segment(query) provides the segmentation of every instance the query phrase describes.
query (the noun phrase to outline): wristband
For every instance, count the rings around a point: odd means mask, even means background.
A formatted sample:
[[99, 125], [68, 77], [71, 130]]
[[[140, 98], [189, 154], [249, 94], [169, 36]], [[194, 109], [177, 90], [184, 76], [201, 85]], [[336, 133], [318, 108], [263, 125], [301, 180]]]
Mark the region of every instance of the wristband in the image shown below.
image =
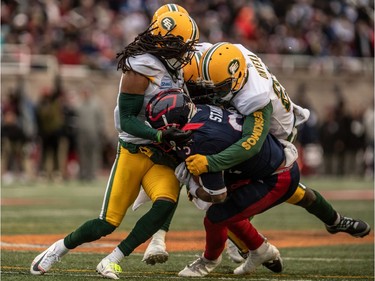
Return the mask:
[[158, 143], [161, 143], [162, 141], [162, 131], [158, 130], [156, 135], [156, 139]]

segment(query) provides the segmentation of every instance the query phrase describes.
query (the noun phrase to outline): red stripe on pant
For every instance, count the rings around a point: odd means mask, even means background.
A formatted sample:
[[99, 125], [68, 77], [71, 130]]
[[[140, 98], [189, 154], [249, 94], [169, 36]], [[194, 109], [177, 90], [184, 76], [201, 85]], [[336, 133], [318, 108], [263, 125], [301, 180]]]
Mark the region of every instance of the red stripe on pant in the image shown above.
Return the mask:
[[287, 192], [291, 183], [291, 176], [290, 171], [287, 171], [278, 175], [277, 182], [274, 188], [265, 196], [257, 202], [249, 206], [240, 213], [234, 216], [229, 219], [219, 223], [212, 223], [206, 216], [204, 219], [204, 224], [206, 231], [206, 245], [204, 255], [204, 257], [210, 260], [214, 260], [218, 258], [224, 249], [227, 238], [227, 232], [228, 228], [239, 238], [243, 241], [250, 250], [255, 250], [263, 243], [264, 239], [253, 226], [247, 218], [260, 213], [268, 209]]
[[[277, 182], [273, 189], [266, 195], [258, 201], [250, 205], [240, 213], [237, 215], [225, 221], [229, 222], [237, 221], [246, 217], [248, 218], [255, 215], [263, 212], [270, 208], [289, 191], [290, 186], [292, 178], [290, 170], [285, 172], [278, 175]], [[248, 187], [251, 188], [251, 185]]]

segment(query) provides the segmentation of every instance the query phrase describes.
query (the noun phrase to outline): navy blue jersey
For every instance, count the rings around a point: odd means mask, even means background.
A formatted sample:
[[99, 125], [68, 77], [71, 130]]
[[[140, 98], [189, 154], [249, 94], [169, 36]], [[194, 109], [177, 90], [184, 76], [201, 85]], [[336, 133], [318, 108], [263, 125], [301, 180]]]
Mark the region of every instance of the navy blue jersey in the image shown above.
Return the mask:
[[[236, 112], [227, 110], [211, 105], [197, 105], [197, 112], [189, 123], [183, 129], [190, 129], [194, 130], [192, 141], [189, 146], [177, 151], [178, 157], [185, 159], [189, 156], [195, 154], [209, 155], [218, 153], [238, 141], [242, 136], [242, 126], [244, 121], [244, 117]], [[241, 179], [259, 179], [271, 174], [280, 166], [284, 159], [284, 153], [282, 145], [269, 133], [259, 153], [253, 157], [225, 172], [225, 176], [229, 182], [232, 182], [232, 178]], [[209, 191], [222, 189], [225, 185], [224, 181], [223, 172], [205, 173], [200, 176], [201, 182], [204, 188]]]

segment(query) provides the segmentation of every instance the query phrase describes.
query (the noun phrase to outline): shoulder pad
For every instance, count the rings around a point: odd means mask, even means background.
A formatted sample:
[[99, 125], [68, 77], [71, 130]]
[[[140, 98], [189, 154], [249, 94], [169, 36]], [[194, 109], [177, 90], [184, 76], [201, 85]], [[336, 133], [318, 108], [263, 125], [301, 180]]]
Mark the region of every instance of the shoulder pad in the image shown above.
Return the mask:
[[143, 54], [133, 57], [131, 57], [127, 59], [127, 63], [134, 71], [143, 75], [149, 78], [149, 79], [159, 85], [162, 78], [167, 71], [166, 69], [160, 60], [153, 56], [149, 54]]

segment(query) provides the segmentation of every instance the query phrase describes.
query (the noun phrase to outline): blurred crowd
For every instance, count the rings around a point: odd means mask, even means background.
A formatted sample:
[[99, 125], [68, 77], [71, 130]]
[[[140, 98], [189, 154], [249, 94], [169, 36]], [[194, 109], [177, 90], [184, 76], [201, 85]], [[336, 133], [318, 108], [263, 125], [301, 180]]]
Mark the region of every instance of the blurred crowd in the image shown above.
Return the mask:
[[342, 90], [339, 85], [332, 85], [332, 90], [336, 99], [334, 104], [326, 105], [324, 115], [319, 117], [314, 108], [311, 107], [311, 102], [308, 97], [305, 85], [301, 84], [297, 90], [298, 95], [294, 102], [299, 105], [310, 110], [310, 116], [307, 122], [303, 124], [299, 128], [297, 138], [297, 147], [299, 150], [299, 165], [303, 176], [320, 174], [321, 175], [343, 177], [360, 177], [370, 179], [374, 179], [374, 99], [365, 105], [351, 105], [347, 103], [343, 95]]
[[[14, 87], [2, 93], [1, 114], [2, 183], [10, 183], [16, 179], [29, 181], [35, 179], [60, 180], [78, 179], [84, 182], [94, 180], [102, 169], [108, 169], [114, 155], [115, 144], [103, 134], [103, 119], [101, 107], [95, 97], [95, 90], [84, 84], [73, 96], [65, 92], [58, 76], [52, 89], [43, 89], [38, 102], [34, 104], [27, 97], [27, 91], [21, 77]], [[292, 1], [270, 0], [187, 0], [173, 2], [186, 8], [199, 25], [202, 42], [228, 41], [242, 43], [256, 53], [298, 54], [319, 57], [329, 56], [374, 57], [374, 2], [367, 0], [298, 0]], [[1, 44], [23, 44], [28, 46], [33, 54], [50, 54], [57, 57], [59, 64], [86, 65], [92, 69], [105, 71], [116, 69], [116, 54], [149, 25], [154, 11], [168, 1], [148, 0], [1, 0]], [[307, 175], [321, 174], [337, 176], [347, 175], [373, 178], [374, 164], [374, 114], [373, 101], [364, 108], [354, 110], [347, 106], [339, 87], [332, 85], [337, 98], [336, 105], [326, 109], [326, 115], [319, 119], [305, 93], [304, 85], [300, 86], [298, 99], [294, 102], [311, 109], [311, 118], [301, 129], [298, 139], [302, 174]], [[73, 101], [72, 96], [80, 98]]]
[[[108, 165], [113, 161], [115, 144], [110, 142], [105, 134], [103, 109], [95, 94], [93, 87], [89, 84], [83, 83], [82, 87], [73, 92], [64, 91], [60, 77], [56, 76], [53, 89], [47, 88], [43, 89], [36, 103], [32, 103], [28, 98], [24, 81], [21, 76], [14, 88], [8, 89], [7, 93], [3, 93], [1, 105], [2, 120], [1, 125], [2, 179], [4, 183], [10, 183], [16, 180], [29, 182], [35, 180], [59, 181], [63, 180], [78, 179], [84, 182], [90, 182], [96, 179], [102, 169], [109, 169]], [[106, 153], [112, 153], [108, 157]]]
[[[173, 1], [185, 7], [196, 21], [200, 29], [202, 42], [207, 41], [213, 43], [220, 41], [226, 41], [242, 43], [256, 53], [299, 54], [318, 56], [341, 56], [374, 57], [374, 2], [369, 0], [298, 0], [292, 1], [270, 0], [202, 0]], [[154, 11], [168, 1], [148, 0], [33, 0], [27, 1], [11, 0], [2, 0], [1, 9], [2, 43], [23, 44], [28, 45], [33, 54], [54, 54], [62, 64], [84, 64], [94, 69], [112, 69], [116, 66], [115, 58], [117, 53], [149, 25]]]

